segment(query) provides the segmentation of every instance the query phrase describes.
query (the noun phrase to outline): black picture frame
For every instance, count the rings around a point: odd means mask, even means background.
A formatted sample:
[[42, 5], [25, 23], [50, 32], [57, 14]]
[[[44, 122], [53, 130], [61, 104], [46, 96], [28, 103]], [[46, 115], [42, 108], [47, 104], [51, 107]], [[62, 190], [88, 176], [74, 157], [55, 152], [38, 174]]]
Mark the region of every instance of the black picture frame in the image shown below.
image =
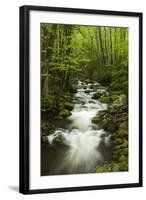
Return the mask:
[[[102, 10], [98, 10], [67, 8], [60, 7], [60, 8], [55, 7], [35, 6], [27, 6], [29, 5], [20, 7], [20, 66], [20, 132], [19, 136], [20, 140], [20, 150], [19, 148], [20, 156], [20, 175], [19, 184], [20, 190], [19, 188], [20, 193], [24, 194], [45, 193], [59, 192], [76, 191], [90, 190], [107, 189], [121, 188], [140, 187], [142, 186], [142, 17], [142, 13], [134, 12], [112, 11]], [[109, 185], [85, 186], [77, 187], [42, 189], [37, 189], [31, 190], [29, 187], [29, 176], [30, 178], [29, 169], [29, 158], [30, 160], [29, 151], [30, 147], [29, 146], [29, 131], [30, 123], [29, 110], [30, 106], [29, 99], [29, 92], [30, 92], [29, 88], [30, 84], [29, 75], [29, 63], [30, 59], [29, 48], [29, 44], [30, 40], [29, 36], [30, 10], [50, 12], [53, 11], [60, 12], [79, 13], [100, 15], [128, 16], [127, 17], [139, 17], [139, 183], [119, 184]]]

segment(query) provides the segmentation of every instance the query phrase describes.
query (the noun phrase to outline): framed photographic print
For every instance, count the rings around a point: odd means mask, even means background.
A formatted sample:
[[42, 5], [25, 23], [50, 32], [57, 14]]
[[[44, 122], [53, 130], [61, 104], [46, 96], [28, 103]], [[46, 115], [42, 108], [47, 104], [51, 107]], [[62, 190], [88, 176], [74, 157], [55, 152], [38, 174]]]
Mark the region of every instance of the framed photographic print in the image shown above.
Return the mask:
[[24, 194], [73, 191], [131, 187], [138, 187], [142, 186], [142, 13], [131, 12], [111, 11], [67, 8], [46, 7], [36, 6], [22, 6], [20, 9], [20, 192]]

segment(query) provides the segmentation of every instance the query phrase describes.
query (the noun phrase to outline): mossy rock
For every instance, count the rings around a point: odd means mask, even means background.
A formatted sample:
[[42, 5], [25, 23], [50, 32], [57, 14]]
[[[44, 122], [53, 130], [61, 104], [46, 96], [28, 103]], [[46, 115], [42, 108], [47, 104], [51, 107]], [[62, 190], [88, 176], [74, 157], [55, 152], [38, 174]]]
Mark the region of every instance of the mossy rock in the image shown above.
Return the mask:
[[101, 120], [98, 116], [93, 118], [92, 119], [92, 123], [99, 124], [97, 123], [101, 122]]
[[123, 162], [122, 162], [118, 164], [119, 166], [120, 171], [128, 171], [128, 160]]
[[113, 149], [114, 152], [117, 152], [120, 148], [121, 150], [121, 145], [116, 145]]
[[65, 95], [62, 97], [66, 100], [69, 100], [71, 98], [70, 95]]
[[97, 114], [98, 115], [93, 118], [92, 119], [92, 123], [98, 124], [99, 122], [101, 126], [102, 124], [103, 126], [103, 120], [107, 112], [107, 110], [102, 110], [104, 111], [99, 111], [99, 113]]
[[61, 120], [65, 118], [63, 116], [59, 116], [59, 115], [54, 118], [57, 120]]
[[64, 109], [64, 105], [62, 101], [60, 101], [57, 103], [57, 107], [58, 111], [60, 111]]
[[103, 166], [99, 167], [96, 168], [96, 173], [110, 172], [115, 172], [120, 171], [120, 168], [118, 163], [110, 162], [112, 163], [108, 163]]
[[120, 154], [124, 156], [128, 156], [128, 148], [123, 148]]
[[91, 98], [95, 99], [99, 99], [100, 98], [102, 94], [100, 93], [96, 93], [92, 95], [94, 96]]
[[126, 159], [122, 159], [122, 162], [118, 162], [114, 161], [113, 163], [113, 161], [109, 163], [105, 164], [104, 165], [104, 166], [97, 167], [96, 169], [96, 173], [112, 172], [124, 171], [128, 171], [128, 162], [127, 157]]
[[111, 95], [110, 96], [110, 97], [113, 103], [119, 96], [115, 94]]
[[105, 164], [104, 166], [98, 167], [96, 169], [96, 173], [110, 172], [112, 169], [111, 165], [109, 164]]
[[74, 105], [74, 104], [70, 102], [65, 102], [64, 105], [65, 108], [71, 111], [72, 109], [73, 111]]
[[128, 160], [127, 156], [121, 155], [119, 158], [119, 162], [127, 162], [127, 158]]
[[99, 111], [98, 116], [98, 117], [102, 119], [103, 117], [104, 119], [104, 117], [107, 112], [107, 110], [101, 110], [103, 111]]
[[125, 141], [121, 144], [121, 148], [127, 148], [128, 146], [128, 140], [123, 140]]
[[100, 102], [103, 103], [110, 103], [111, 101], [111, 97], [109, 96], [103, 96], [100, 98]]
[[118, 136], [118, 134], [114, 132], [113, 134], [112, 132], [111, 139], [115, 140]]
[[52, 134], [50, 133], [54, 132], [55, 128], [55, 126], [49, 122], [47, 121], [41, 121], [41, 132], [46, 134], [47, 135]]
[[119, 159], [119, 157], [124, 156], [126, 156], [127, 158], [128, 154], [128, 148], [124, 148], [116, 149], [114, 147], [113, 153], [113, 157]]
[[46, 136], [41, 136], [41, 141], [45, 143], [48, 142], [48, 137]]
[[118, 145], [123, 143], [123, 139], [119, 138], [116, 138], [114, 142], [115, 145]]
[[54, 138], [53, 141], [54, 144], [63, 144], [64, 140], [62, 136], [58, 136]]
[[119, 134], [121, 134], [125, 133], [128, 129], [128, 122], [126, 121], [124, 122], [122, 122], [119, 126]]
[[101, 173], [106, 172], [105, 168], [103, 167], [97, 167], [96, 169], [96, 173]]
[[125, 94], [122, 94], [113, 102], [112, 107], [114, 109], [118, 109], [122, 107], [122, 106], [126, 106], [127, 104], [127, 98]]
[[116, 129], [115, 123], [113, 118], [111, 117], [108, 118], [107, 116], [106, 120], [105, 118], [102, 124], [103, 128], [108, 131], [112, 133], [114, 133]]
[[111, 95], [117, 95], [118, 96], [123, 93], [122, 90], [118, 90], [120, 91], [110, 91]]
[[41, 111], [43, 112], [47, 112], [51, 110], [54, 97], [53, 95], [49, 95], [45, 97], [42, 96], [41, 101]]
[[71, 115], [71, 112], [69, 110], [65, 109], [64, 109], [59, 113], [59, 117], [66, 118]]

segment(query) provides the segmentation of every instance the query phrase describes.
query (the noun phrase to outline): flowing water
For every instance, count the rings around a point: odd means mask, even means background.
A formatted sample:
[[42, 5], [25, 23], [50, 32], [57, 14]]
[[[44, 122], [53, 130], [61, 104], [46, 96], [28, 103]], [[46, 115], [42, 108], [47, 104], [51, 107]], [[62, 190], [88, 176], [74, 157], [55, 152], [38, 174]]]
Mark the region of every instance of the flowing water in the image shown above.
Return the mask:
[[[67, 174], [90, 173], [95, 172], [96, 167], [102, 165], [104, 161], [110, 159], [111, 153], [110, 135], [96, 125], [91, 122], [92, 118], [96, 116], [99, 111], [107, 109], [107, 105], [102, 103], [98, 100], [92, 98], [95, 92], [101, 92], [106, 92], [106, 89], [101, 87], [98, 83], [91, 84], [87, 84], [78, 80], [77, 91], [74, 96], [74, 108], [72, 111], [72, 115], [67, 118], [68, 122], [66, 128], [58, 128], [53, 134], [48, 136], [48, 145], [42, 146], [41, 151], [41, 175], [48, 175]], [[53, 142], [56, 137], [60, 137], [64, 145], [58, 145]], [[96, 91], [90, 88], [97, 87]]]

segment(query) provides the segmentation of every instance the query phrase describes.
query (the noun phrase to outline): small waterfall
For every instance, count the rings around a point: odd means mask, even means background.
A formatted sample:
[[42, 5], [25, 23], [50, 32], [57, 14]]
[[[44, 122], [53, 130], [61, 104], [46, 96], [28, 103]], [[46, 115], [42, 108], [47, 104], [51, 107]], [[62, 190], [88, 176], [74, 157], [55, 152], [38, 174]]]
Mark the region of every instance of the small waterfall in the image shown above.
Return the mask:
[[[109, 136], [106, 137], [105, 131], [101, 129], [96, 125], [91, 122], [92, 119], [99, 111], [107, 109], [107, 105], [99, 102], [99, 101], [92, 98], [95, 92], [91, 88], [91, 84], [87, 84], [78, 80], [77, 92], [74, 96], [74, 101], [75, 105], [72, 111], [72, 115], [67, 118], [70, 122], [67, 129], [60, 129], [56, 130], [54, 134], [48, 136], [48, 141], [52, 146], [54, 138], [59, 137], [63, 139], [64, 144], [68, 146], [68, 150], [65, 153], [57, 170], [61, 172], [65, 169], [67, 169], [67, 173], [87, 173], [95, 171], [95, 168], [103, 159], [99, 149], [100, 144], [103, 139], [103, 134], [105, 141], [105, 145], [109, 145]], [[100, 91], [104, 92], [106, 91], [103, 87]], [[97, 83], [93, 83], [98, 87], [100, 85]]]

